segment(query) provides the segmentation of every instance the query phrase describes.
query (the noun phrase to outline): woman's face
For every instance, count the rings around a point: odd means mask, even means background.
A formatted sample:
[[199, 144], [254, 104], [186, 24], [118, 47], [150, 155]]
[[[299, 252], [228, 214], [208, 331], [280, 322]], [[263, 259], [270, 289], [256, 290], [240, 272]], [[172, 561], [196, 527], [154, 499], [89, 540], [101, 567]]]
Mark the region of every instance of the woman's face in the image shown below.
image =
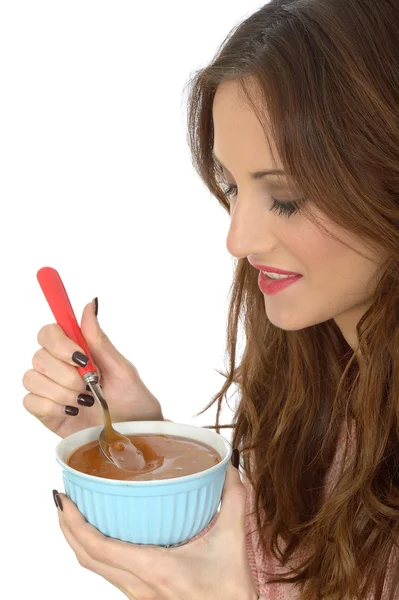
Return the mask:
[[[283, 175], [269, 175], [254, 180], [250, 174], [257, 171], [284, 169], [283, 165], [273, 163], [272, 154], [261, 126], [235, 82], [225, 82], [217, 90], [213, 107], [213, 115], [215, 136], [213, 149], [215, 156], [227, 168], [223, 169], [225, 189], [230, 185], [236, 186], [236, 194], [229, 196], [231, 204], [230, 213], [231, 221], [227, 239], [227, 250], [236, 258], [248, 258], [251, 263], [266, 265], [301, 274], [302, 278], [275, 295], [263, 295], [268, 319], [276, 326], [285, 330], [299, 330], [334, 318], [347, 341], [354, 350], [357, 343], [356, 324], [370, 305], [374, 287], [373, 280], [380, 258], [371, 254], [354, 235], [339, 228], [313, 207], [312, 211], [322, 222], [326, 229], [351, 246], [354, 250], [328, 236], [323, 230], [299, 212], [287, 216], [271, 210], [274, 198], [282, 202], [300, 198], [288, 187]], [[358, 255], [354, 249], [361, 251], [369, 259]]]

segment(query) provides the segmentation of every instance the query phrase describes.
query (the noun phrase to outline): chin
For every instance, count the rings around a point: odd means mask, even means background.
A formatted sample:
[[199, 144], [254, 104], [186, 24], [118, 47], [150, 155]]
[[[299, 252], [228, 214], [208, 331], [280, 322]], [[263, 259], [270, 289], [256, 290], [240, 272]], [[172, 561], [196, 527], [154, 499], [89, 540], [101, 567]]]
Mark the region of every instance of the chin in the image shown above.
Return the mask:
[[290, 325], [278, 322], [278, 323], [271, 321], [270, 321], [274, 326], [286, 331], [296, 331], [304, 329], [309, 326], [307, 325], [300, 325], [290, 324]]
[[324, 318], [304, 318], [303, 314], [301, 315], [301, 311], [288, 313], [266, 310], [266, 314], [270, 322], [277, 328], [287, 331], [298, 331], [318, 324], [328, 320], [332, 317]]

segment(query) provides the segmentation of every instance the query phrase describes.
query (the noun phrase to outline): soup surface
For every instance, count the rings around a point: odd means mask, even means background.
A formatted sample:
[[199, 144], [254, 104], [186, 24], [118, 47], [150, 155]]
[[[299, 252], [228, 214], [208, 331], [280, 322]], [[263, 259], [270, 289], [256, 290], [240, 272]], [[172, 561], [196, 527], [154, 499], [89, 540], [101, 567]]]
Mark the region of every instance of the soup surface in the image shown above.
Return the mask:
[[217, 451], [205, 444], [188, 438], [169, 435], [153, 434], [131, 435], [127, 436], [143, 454], [145, 459], [145, 464], [143, 468], [137, 471], [126, 471], [117, 467], [106, 459], [101, 450], [97, 440], [88, 443], [74, 451], [66, 462], [70, 466], [78, 471], [99, 477], [118, 480], [150, 480], [176, 478], [205, 470], [221, 462], [221, 458]]

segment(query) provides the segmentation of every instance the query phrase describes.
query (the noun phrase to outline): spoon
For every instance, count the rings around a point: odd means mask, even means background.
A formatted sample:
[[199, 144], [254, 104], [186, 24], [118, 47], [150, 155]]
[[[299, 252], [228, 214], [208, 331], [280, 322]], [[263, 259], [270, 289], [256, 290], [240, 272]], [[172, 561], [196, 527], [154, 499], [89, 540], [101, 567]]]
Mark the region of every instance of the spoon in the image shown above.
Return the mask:
[[99, 376], [84, 338], [81, 331], [65, 288], [59, 274], [54, 268], [44, 267], [37, 272], [37, 278], [48, 303], [58, 324], [67, 336], [80, 346], [84, 351], [89, 360], [88, 364], [84, 367], [78, 367], [78, 371], [103, 409], [104, 425], [99, 437], [99, 446], [107, 459], [121, 469], [134, 471], [142, 469], [146, 462], [142, 452], [126, 437], [117, 432], [113, 427], [108, 405], [99, 382]]

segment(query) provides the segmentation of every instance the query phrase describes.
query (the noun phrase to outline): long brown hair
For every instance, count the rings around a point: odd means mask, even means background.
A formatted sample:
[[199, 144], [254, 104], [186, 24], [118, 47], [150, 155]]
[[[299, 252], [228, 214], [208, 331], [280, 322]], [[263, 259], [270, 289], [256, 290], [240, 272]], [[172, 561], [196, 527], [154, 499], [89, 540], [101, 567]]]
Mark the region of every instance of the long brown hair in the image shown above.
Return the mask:
[[[361, 238], [368, 247], [382, 251], [387, 258], [381, 264], [372, 305], [357, 325], [361, 365], [333, 319], [298, 331], [284, 331], [269, 323], [257, 281], [257, 273], [244, 258], [237, 261], [231, 292], [227, 337], [229, 366], [224, 385], [200, 414], [217, 402], [216, 430], [220, 431], [219, 419], [223, 401], [231, 385], [236, 384], [241, 398], [234, 419], [233, 445], [242, 451], [244, 469], [255, 490], [258, 526], [262, 543], [285, 566], [296, 551], [306, 551], [307, 559], [285, 576], [269, 577], [269, 581], [298, 583], [303, 600], [356, 598], [365, 599], [370, 592], [378, 600], [387, 592], [387, 569], [399, 539], [399, 368], [399, 6], [396, 0], [272, 0], [232, 30], [209, 65], [193, 74], [188, 85], [188, 137], [194, 168], [225, 210], [229, 212], [228, 198], [221, 187], [218, 167], [212, 158], [213, 140], [212, 104], [217, 87], [224, 81], [236, 80], [265, 129], [269, 126], [283, 166], [305, 198], [332, 221]], [[356, 424], [355, 453], [346, 463], [334, 488], [323, 501], [322, 490], [337, 447], [338, 435], [343, 422]], [[246, 343], [240, 363], [236, 366], [238, 330], [242, 322]], [[389, 598], [399, 598], [399, 567], [395, 566]], [[284, 552], [279, 547], [279, 537], [285, 542]]]

